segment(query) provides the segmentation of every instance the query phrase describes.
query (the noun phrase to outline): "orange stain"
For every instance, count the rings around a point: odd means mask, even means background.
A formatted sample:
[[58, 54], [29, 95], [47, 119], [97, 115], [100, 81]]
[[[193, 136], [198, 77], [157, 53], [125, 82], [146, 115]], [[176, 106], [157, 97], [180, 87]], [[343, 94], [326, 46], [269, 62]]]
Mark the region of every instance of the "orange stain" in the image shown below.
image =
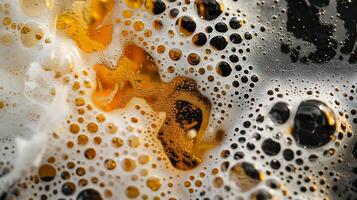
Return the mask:
[[[211, 105], [209, 100], [201, 94], [197, 87], [197, 83], [193, 80], [185, 77], [177, 77], [168, 83], [162, 81], [158, 69], [152, 57], [145, 51], [133, 43], [125, 45], [123, 53], [119, 60], [118, 64], [113, 69], [103, 64], [98, 64], [93, 67], [96, 72], [97, 86], [92, 95], [93, 103], [105, 111], [110, 111], [120, 108], [124, 108], [133, 97], [143, 98], [156, 112], [166, 112], [166, 117], [165, 122], [158, 135], [164, 150], [174, 167], [184, 170], [192, 169], [202, 162], [202, 150], [212, 146], [202, 141], [207, 128], [211, 109]], [[187, 134], [195, 133], [188, 139]]]

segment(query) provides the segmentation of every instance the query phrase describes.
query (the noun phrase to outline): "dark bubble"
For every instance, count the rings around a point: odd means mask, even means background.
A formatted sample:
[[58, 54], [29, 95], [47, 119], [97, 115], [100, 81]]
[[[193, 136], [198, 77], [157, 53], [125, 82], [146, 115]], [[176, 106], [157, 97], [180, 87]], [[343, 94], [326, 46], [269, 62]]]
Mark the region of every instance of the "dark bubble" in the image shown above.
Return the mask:
[[276, 180], [272, 179], [270, 179], [266, 180], [266, 182], [267, 186], [273, 189], [278, 189], [280, 184]]
[[235, 68], [237, 71], [241, 71], [242, 70], [242, 66], [240, 65], [236, 65]]
[[222, 50], [225, 49], [228, 43], [227, 39], [223, 36], [214, 36], [210, 41], [210, 45], [214, 47], [214, 48], [218, 50]]
[[244, 158], [244, 152], [240, 151], [236, 152], [233, 156], [234, 159], [237, 160]]
[[247, 149], [252, 151], [253, 150], [255, 149], [255, 144], [248, 142], [247, 145]]
[[215, 26], [216, 31], [223, 33], [227, 32], [228, 30], [228, 26], [223, 22], [218, 22]]
[[207, 26], [205, 29], [206, 32], [208, 33], [212, 33], [213, 32], [213, 28], [211, 26]]
[[261, 139], [261, 135], [259, 133], [255, 133], [253, 136], [253, 138], [257, 141], [259, 141]]
[[216, 69], [217, 73], [222, 76], [224, 77], [228, 77], [231, 74], [232, 70], [231, 66], [226, 62], [224, 61], [222, 61], [218, 63]]
[[272, 169], [276, 169], [275, 170], [280, 168], [281, 166], [280, 162], [278, 160], [274, 159], [272, 161], [271, 159], [270, 165]]
[[170, 10], [169, 14], [171, 18], [174, 18], [178, 16], [179, 12], [180, 11], [176, 8], [174, 8]]
[[300, 103], [295, 116], [294, 121], [294, 125], [292, 131], [293, 136], [297, 143], [302, 146], [308, 148], [315, 148], [320, 147], [326, 144], [330, 141], [332, 137], [335, 132], [336, 127], [335, 116], [333, 112], [327, 105], [320, 101], [316, 100], [308, 100]]
[[314, 154], [313, 154], [309, 156], [308, 159], [310, 162], [316, 162], [318, 160], [318, 156]]
[[248, 32], [245, 32], [244, 34], [244, 38], [247, 40], [251, 40], [252, 38], [252, 34]]
[[197, 46], [202, 46], [206, 44], [207, 40], [207, 36], [205, 35], [206, 34], [201, 32], [196, 34], [192, 37], [192, 43], [196, 45]]
[[264, 140], [262, 144], [262, 148], [263, 152], [270, 156], [274, 156], [278, 154], [280, 152], [281, 146], [279, 143], [269, 138], [269, 139]]
[[237, 55], [231, 55], [230, 54], [229, 59], [232, 63], [236, 63], [240, 60], [239, 59]]
[[228, 150], [223, 150], [221, 153], [221, 157], [224, 158], [228, 158], [230, 155], [230, 151]]
[[238, 86], [239, 88], [239, 82], [237, 81], [233, 81], [232, 83], [233, 87], [237, 88]]
[[234, 33], [229, 36], [231, 37], [229, 37], [231, 42], [235, 44], [240, 44], [242, 42], [242, 38], [238, 33]]
[[186, 36], [188, 36], [192, 34], [196, 29], [196, 24], [194, 20], [191, 17], [187, 16], [181, 16], [181, 17], [177, 19], [176, 24], [181, 35]]
[[86, 189], [82, 191], [77, 195], [77, 196], [76, 200], [101, 200], [104, 198], [102, 198], [100, 193], [97, 190], [93, 189]]
[[76, 190], [76, 185], [72, 182], [67, 182], [63, 184], [61, 190], [64, 195], [69, 196], [74, 194]]
[[220, 3], [216, 0], [195, 0], [195, 7], [198, 14], [202, 19], [209, 20], [213, 20], [217, 18], [222, 12], [224, 7], [222, 3]]
[[283, 158], [288, 161], [290, 161], [294, 159], [294, 152], [290, 149], [285, 149], [283, 152]]
[[241, 79], [242, 83], [247, 83], [249, 79], [248, 78], [247, 76], [242, 76]]
[[254, 75], [253, 76], [252, 74], [251, 79], [253, 82], [258, 82], [259, 80], [258, 76]]
[[232, 17], [229, 22], [230, 27], [233, 29], [237, 29], [241, 27], [242, 25], [240, 19], [239, 21], [237, 17]]
[[64, 180], [68, 180], [71, 176], [71, 174], [67, 171], [63, 171], [61, 174], [61, 178]]
[[257, 122], [260, 123], [264, 122], [265, 117], [263, 115], [259, 114], [256, 119]]
[[251, 200], [271, 200], [273, 199], [273, 195], [268, 192], [269, 191], [264, 190], [260, 190], [256, 192], [254, 192], [251, 196]]
[[45, 164], [41, 166], [38, 171], [39, 178], [43, 181], [48, 182], [52, 181], [56, 176], [57, 172], [55, 168], [56, 167], [52, 167], [54, 166], [47, 164]]
[[226, 172], [228, 169], [230, 165], [230, 162], [228, 161], [224, 161], [221, 165], [221, 171]]
[[300, 158], [297, 158], [295, 161], [295, 163], [299, 165], [303, 165], [304, 161]]
[[260, 172], [257, 170], [253, 164], [247, 162], [243, 162], [242, 161], [241, 166], [244, 171], [246, 175], [253, 179], [258, 180], [262, 180], [262, 177], [260, 176]]
[[235, 182], [236, 184], [240, 189], [240, 191], [245, 192], [250, 190], [257, 186], [262, 180], [263, 178], [261, 172], [255, 168], [256, 167], [252, 164], [247, 162], [241, 162], [243, 163], [238, 163], [232, 166], [229, 173], [229, 178]]
[[243, 124], [243, 125], [245, 128], [249, 128], [251, 126], [251, 122], [249, 121], [245, 121]]
[[192, 53], [188, 55], [187, 58], [188, 63], [194, 66], [199, 64], [200, 63], [200, 59], [199, 55], [195, 53]]
[[164, 12], [166, 8], [166, 4], [161, 0], [146, 0], [145, 3], [145, 7], [151, 11], [154, 15], [156, 15], [160, 14]]
[[277, 102], [271, 109], [269, 112], [270, 118], [271, 116], [272, 121], [278, 124], [283, 124], [288, 120], [290, 115], [290, 111], [287, 103], [283, 102]]

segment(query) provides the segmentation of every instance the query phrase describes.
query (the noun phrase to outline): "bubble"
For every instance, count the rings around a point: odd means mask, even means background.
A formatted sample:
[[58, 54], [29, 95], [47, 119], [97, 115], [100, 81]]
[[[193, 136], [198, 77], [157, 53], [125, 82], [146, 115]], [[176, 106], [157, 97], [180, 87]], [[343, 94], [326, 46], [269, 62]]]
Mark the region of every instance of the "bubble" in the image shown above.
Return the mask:
[[181, 59], [182, 55], [182, 51], [180, 49], [174, 48], [175, 49], [170, 49], [169, 52], [169, 56], [172, 60], [177, 61]]
[[176, 24], [178, 30], [180, 34], [181, 35], [186, 37], [191, 35], [191, 34], [195, 32], [196, 28], [196, 23], [191, 17], [187, 16], [181, 16], [181, 17], [177, 19]]
[[91, 148], [90, 148], [86, 149], [86, 150], [84, 154], [87, 159], [91, 160], [95, 158], [96, 154], [96, 153], [95, 149]]
[[[135, 135], [131, 136], [128, 139], [129, 146], [135, 148], [139, 146], [141, 142], [140, 138]], [[134, 123], [138, 123], [138, 120], [135, 118], [131, 118], [131, 122]]]
[[263, 180], [263, 176], [261, 172], [259, 172], [252, 164], [245, 162], [241, 162], [243, 163], [238, 163], [232, 166], [229, 173], [230, 175], [230, 179], [234, 181], [241, 191], [244, 192], [248, 191], [254, 188]]
[[151, 161], [151, 157], [150, 156], [146, 154], [141, 154], [143, 155], [139, 155], [138, 160], [139, 163], [143, 165], [144, 165]]
[[12, 34], [8, 33], [4, 33], [0, 35], [0, 44], [4, 45], [5, 46], [9, 46], [13, 43], [14, 39]]
[[276, 197], [272, 195], [272, 194], [265, 190], [261, 190], [254, 192], [251, 196], [251, 200], [267, 200], [280, 199]]
[[118, 127], [113, 123], [108, 123], [106, 127], [107, 128], [107, 132], [110, 132], [108, 133], [113, 134], [117, 132]]
[[214, 36], [210, 41], [210, 45], [212, 46], [217, 50], [221, 50], [225, 49], [228, 44], [228, 43], [227, 39], [223, 36]]
[[239, 29], [242, 25], [243, 24], [241, 20], [240, 20], [236, 17], [232, 17], [229, 22], [229, 26], [233, 29]]
[[107, 161], [106, 159], [104, 164], [106, 168], [106, 169], [110, 170], [114, 170], [116, 167], [117, 166], [116, 161], [115, 161], [112, 159], [107, 159]]
[[74, 194], [76, 190], [76, 185], [72, 182], [65, 182], [62, 186], [61, 191], [64, 195], [69, 196]]
[[274, 122], [280, 124], [284, 124], [289, 118], [290, 114], [290, 110], [287, 103], [283, 102], [277, 102], [271, 109], [269, 112], [269, 114]]
[[85, 135], [79, 135], [77, 138], [77, 143], [80, 145], [86, 145], [88, 142], [88, 137]]
[[142, 21], [135, 21], [133, 25], [135, 31], [142, 31], [144, 29], [145, 25]]
[[136, 161], [130, 158], [125, 158], [122, 162], [122, 167], [124, 170], [125, 171], [130, 171], [128, 172], [135, 170], [136, 166]]
[[55, 168], [51, 165], [47, 164], [45, 164], [41, 166], [40, 167], [38, 171], [38, 174], [41, 180], [44, 181], [48, 182], [52, 181], [55, 177], [57, 172]]
[[294, 138], [298, 144], [307, 148], [315, 148], [320, 147], [328, 143], [332, 138], [335, 132], [336, 128], [336, 121], [334, 113], [327, 105], [320, 101], [316, 100], [308, 100], [301, 102], [297, 110], [294, 120], [294, 126], [292, 132]]
[[281, 166], [280, 162], [278, 160], [274, 159], [270, 161], [270, 164], [271, 168], [276, 170], [280, 168]]
[[224, 182], [223, 178], [221, 177], [216, 177], [213, 181], [213, 186], [217, 188], [221, 188], [223, 186]]
[[252, 34], [248, 32], [245, 32], [244, 34], [244, 38], [247, 40], [251, 40], [252, 38]]
[[287, 149], [283, 150], [283, 156], [285, 160], [290, 161], [294, 159], [294, 152], [290, 149]]
[[122, 146], [123, 146], [124, 142], [121, 138], [117, 137], [114, 137], [113, 136], [112, 141], [113, 146], [118, 148]]
[[232, 63], [237, 63], [239, 61], [239, 57], [236, 55], [231, 55], [230, 54], [229, 59]]
[[89, 122], [87, 125], [87, 130], [91, 133], [96, 133], [98, 130], [98, 125], [97, 124], [93, 122]]
[[217, 0], [195, 0], [195, 3], [196, 11], [201, 18], [207, 20], [213, 20], [220, 16], [223, 11], [224, 7], [223, 3]]
[[82, 176], [86, 174], [86, 170], [82, 167], [78, 167], [76, 170], [76, 174], [79, 176]]
[[227, 77], [231, 74], [232, 70], [231, 66], [226, 62], [224, 61], [222, 61], [218, 63], [216, 69], [217, 73], [223, 77]]
[[228, 26], [223, 22], [217, 22], [219, 23], [215, 24], [215, 27], [216, 31], [223, 33], [227, 32], [228, 30]]
[[201, 46], [205, 45], [207, 41], [207, 36], [203, 33], [202, 32], [195, 34], [192, 38], [192, 42], [197, 46]]
[[164, 1], [160, 0], [145, 0], [145, 4], [144, 4], [146, 9], [151, 10], [149, 11], [155, 15], [158, 15], [164, 12], [166, 8], [166, 3], [165, 5]]
[[240, 34], [236, 33], [234, 33], [229, 36], [231, 42], [235, 44], [240, 44], [243, 40]]
[[187, 58], [188, 63], [195, 66], [196, 64], [197, 66], [200, 62], [200, 56], [195, 53], [192, 53], [188, 55]]
[[155, 20], [154, 19], [153, 24], [154, 29], [159, 30], [161, 30], [163, 26], [163, 24], [161, 20]]
[[85, 189], [80, 192], [79, 193], [77, 196], [76, 200], [101, 200], [103, 199], [101, 195], [98, 191], [94, 189], [88, 188], [89, 189]]
[[264, 140], [262, 144], [262, 149], [267, 155], [272, 156], [276, 155], [280, 152], [281, 146], [279, 143], [269, 138], [269, 139]]
[[157, 177], [151, 177], [147, 179], [146, 184], [148, 188], [149, 188], [153, 191], [157, 191], [159, 190], [161, 186], [161, 182], [159, 178]]
[[40, 25], [34, 22], [31, 22], [26, 24], [21, 28], [20, 33], [21, 33], [20, 37], [22, 44], [26, 47], [32, 47], [39, 43], [44, 36], [44, 32]]
[[138, 188], [134, 186], [129, 186], [128, 188], [127, 186], [126, 192], [126, 196], [131, 199], [133, 199], [139, 196], [140, 193]]

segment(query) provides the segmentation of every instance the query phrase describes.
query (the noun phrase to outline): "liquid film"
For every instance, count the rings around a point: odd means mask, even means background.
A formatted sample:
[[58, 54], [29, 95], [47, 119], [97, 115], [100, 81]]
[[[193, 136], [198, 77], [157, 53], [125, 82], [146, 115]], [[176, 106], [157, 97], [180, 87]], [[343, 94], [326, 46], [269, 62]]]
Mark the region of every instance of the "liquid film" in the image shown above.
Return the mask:
[[158, 199], [179, 200], [193, 199], [212, 200], [234, 199], [239, 200], [353, 200], [357, 198], [357, 67], [357, 0], [277, 0], [273, 1], [249, 0], [0, 0], [0, 200], [51, 200]]

